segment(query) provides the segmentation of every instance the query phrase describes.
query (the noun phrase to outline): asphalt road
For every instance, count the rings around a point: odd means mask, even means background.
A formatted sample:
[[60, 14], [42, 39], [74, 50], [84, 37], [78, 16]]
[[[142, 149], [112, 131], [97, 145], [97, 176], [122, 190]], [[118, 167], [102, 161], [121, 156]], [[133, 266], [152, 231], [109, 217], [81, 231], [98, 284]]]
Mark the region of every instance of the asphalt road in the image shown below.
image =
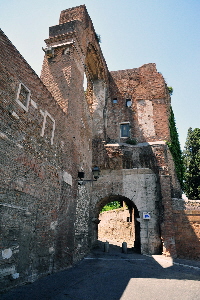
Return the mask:
[[122, 253], [120, 248], [116, 246], [110, 246], [110, 253], [103, 252], [103, 244], [100, 247], [91, 252], [87, 257], [73, 267], [61, 272], [56, 273], [40, 279], [31, 284], [25, 285], [14, 289], [0, 296], [1, 300], [84, 300], [161, 300], [175, 300], [179, 299], [184, 300], [200, 300], [200, 262], [185, 260], [167, 258], [160, 256], [147, 256], [133, 253], [129, 250], [127, 254]]

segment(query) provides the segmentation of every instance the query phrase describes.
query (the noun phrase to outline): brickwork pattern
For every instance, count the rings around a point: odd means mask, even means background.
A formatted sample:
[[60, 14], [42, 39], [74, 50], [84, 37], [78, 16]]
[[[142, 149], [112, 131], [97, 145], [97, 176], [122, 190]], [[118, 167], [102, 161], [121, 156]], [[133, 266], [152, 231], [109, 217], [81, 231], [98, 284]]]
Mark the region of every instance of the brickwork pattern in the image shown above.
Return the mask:
[[[176, 176], [172, 157], [165, 142], [170, 140], [169, 125], [170, 97], [163, 77], [156, 69], [155, 64], [148, 64], [136, 69], [109, 72], [104, 58], [91, 20], [84, 5], [61, 12], [59, 25], [50, 27], [49, 38], [45, 40], [46, 44], [41, 80], [35, 73], [1, 30], [0, 33], [0, 117], [0, 175], [1, 241], [0, 272], [1, 288], [8, 288], [22, 283], [34, 281], [39, 277], [67, 267], [84, 256], [95, 243], [98, 231], [97, 221], [101, 207], [110, 201], [111, 197], [117, 197], [127, 202], [137, 210], [137, 227], [141, 252], [152, 254], [158, 253], [162, 238], [164, 254], [169, 255], [198, 253], [184, 246], [182, 233], [187, 227], [188, 240], [198, 248], [198, 243], [189, 238], [191, 231], [199, 239], [198, 221], [185, 211], [185, 220], [178, 209], [174, 209], [171, 196], [179, 198], [180, 188]], [[136, 145], [127, 144], [127, 137], [121, 138], [120, 131], [120, 123], [130, 124], [130, 139], [136, 139]], [[101, 175], [98, 181], [92, 181], [92, 166], [100, 167]], [[81, 185], [77, 178], [80, 171], [84, 171], [86, 181]], [[141, 217], [144, 211], [149, 212], [152, 217], [148, 223]], [[87, 92], [83, 88], [84, 73], [87, 79]]]
[[[73, 262], [74, 242], [74, 227], [76, 216], [77, 181], [72, 180], [77, 178], [78, 171], [81, 166], [80, 162], [84, 161], [86, 172], [91, 164], [91, 143], [86, 142], [90, 137], [88, 126], [87, 104], [81, 108], [75, 103], [68, 110], [70, 117], [76, 106], [80, 117], [74, 126], [75, 119], [66, 118], [66, 113], [55, 100], [41, 81], [19, 53], [1, 31], [2, 46], [0, 55], [1, 61], [1, 78], [0, 89], [1, 101], [0, 105], [1, 111], [0, 154], [1, 172], [1, 210], [2, 214], [1, 231], [1, 245], [2, 253], [11, 253], [10, 257], [1, 259], [1, 277], [3, 281], [1, 286], [5, 288], [26, 281], [30, 282], [43, 274], [47, 274], [53, 271], [65, 268]], [[21, 82], [25, 87], [26, 91], [30, 91], [30, 99], [23, 103], [16, 100]], [[20, 276], [15, 280], [10, 280], [13, 276]], [[72, 130], [65, 130], [71, 126]], [[79, 101], [82, 107], [84, 103]], [[71, 216], [66, 219], [66, 215]]]
[[200, 260], [200, 200], [188, 200], [184, 201], [183, 199], [173, 199], [173, 218], [175, 229], [175, 233], [176, 247], [179, 257]]
[[[110, 96], [111, 98], [108, 103], [109, 111], [109, 123], [108, 137], [112, 140], [118, 136], [117, 141], [122, 141], [125, 139], [120, 139], [120, 135], [118, 130], [120, 122], [121, 123], [129, 121], [131, 128], [131, 138], [136, 138], [138, 142], [141, 142], [170, 140], [168, 121], [170, 100], [164, 80], [161, 74], [157, 72], [155, 64], [148, 64], [136, 69], [110, 72]], [[131, 107], [126, 107], [126, 99], [131, 99]], [[117, 103], [113, 103], [111, 99], [117, 99]]]

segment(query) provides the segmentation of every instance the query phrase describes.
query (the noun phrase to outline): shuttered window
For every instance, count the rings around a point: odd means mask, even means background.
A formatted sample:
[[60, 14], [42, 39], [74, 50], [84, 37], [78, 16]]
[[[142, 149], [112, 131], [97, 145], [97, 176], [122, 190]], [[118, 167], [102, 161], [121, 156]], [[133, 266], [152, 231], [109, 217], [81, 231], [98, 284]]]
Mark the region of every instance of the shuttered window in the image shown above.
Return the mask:
[[121, 137], [130, 137], [130, 127], [129, 123], [123, 123], [125, 124], [121, 124], [120, 127], [120, 133]]

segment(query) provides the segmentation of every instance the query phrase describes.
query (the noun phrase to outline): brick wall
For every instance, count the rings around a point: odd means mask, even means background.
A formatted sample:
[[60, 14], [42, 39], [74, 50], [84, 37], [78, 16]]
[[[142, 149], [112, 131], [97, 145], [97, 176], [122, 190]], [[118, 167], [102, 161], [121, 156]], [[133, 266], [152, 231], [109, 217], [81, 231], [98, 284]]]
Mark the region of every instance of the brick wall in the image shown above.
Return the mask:
[[[113, 140], [124, 142], [126, 139], [120, 139], [119, 124], [125, 122], [130, 122], [130, 132], [131, 138], [135, 138], [139, 142], [148, 142], [169, 140], [170, 138], [168, 122], [170, 99], [167, 91], [165, 82], [161, 74], [157, 72], [155, 64], [146, 64], [139, 68], [120, 71], [110, 72], [110, 98], [108, 102], [109, 111], [108, 114], [108, 122], [107, 137]], [[127, 98], [131, 100], [131, 105], [127, 108], [126, 103]], [[117, 99], [117, 103], [113, 103], [113, 99]]]
[[[79, 95], [67, 106], [67, 111], [54, 98], [20, 54], [1, 31], [1, 51], [0, 55], [1, 65], [0, 95], [1, 99], [0, 107], [1, 111], [0, 154], [1, 171], [0, 175], [1, 183], [1, 248], [3, 255], [0, 260], [1, 270], [2, 287], [6, 288], [25, 281], [33, 281], [39, 276], [50, 273], [53, 271], [65, 268], [73, 262], [75, 243], [75, 234], [76, 206], [78, 195], [77, 190], [78, 184], [77, 175], [81, 165], [90, 175], [92, 157], [91, 152], [91, 136], [90, 121], [87, 104], [80, 100]], [[19, 276], [16, 280], [12, 280], [12, 276]], [[89, 205], [86, 200], [85, 206]]]
[[181, 199], [173, 199], [173, 221], [175, 229], [175, 234], [176, 248], [178, 256], [183, 258], [196, 259], [200, 259], [200, 200], [190, 200], [184, 201]]
[[[147, 64], [137, 69], [109, 72], [104, 58], [91, 20], [84, 5], [61, 12], [59, 25], [51, 26], [46, 44], [41, 81], [1, 30], [0, 33], [0, 112], [1, 116], [0, 125], [0, 176], [1, 240], [0, 245], [1, 249], [0, 266], [1, 287], [6, 288], [25, 282], [31, 282], [43, 275], [65, 268], [84, 256], [97, 239], [97, 225], [95, 221], [99, 214], [101, 205], [108, 203], [110, 198], [115, 197], [122, 198], [137, 210], [141, 224], [141, 253], [156, 253], [160, 250], [161, 236], [167, 253], [173, 255], [175, 251], [175, 243], [182, 244], [181, 229], [180, 224], [175, 232], [172, 225], [173, 213], [171, 196], [178, 197], [180, 189], [175, 173], [173, 160], [164, 141], [170, 139], [168, 122], [170, 99], [163, 76], [156, 70], [155, 64]], [[101, 175], [97, 182], [88, 181], [78, 186], [78, 172], [83, 171], [87, 180], [92, 180], [91, 170], [95, 165], [101, 168]], [[130, 139], [136, 138], [137, 145], [126, 144], [127, 139], [120, 136], [120, 123], [130, 124]], [[150, 211], [152, 218], [148, 223], [141, 217], [144, 211]], [[83, 88], [84, 74], [87, 79], [87, 91]], [[198, 236], [197, 223], [191, 224]], [[182, 217], [175, 208], [175, 213], [180, 221]], [[126, 105], [126, 100], [130, 100], [131, 104]], [[193, 221], [189, 220], [188, 227]]]

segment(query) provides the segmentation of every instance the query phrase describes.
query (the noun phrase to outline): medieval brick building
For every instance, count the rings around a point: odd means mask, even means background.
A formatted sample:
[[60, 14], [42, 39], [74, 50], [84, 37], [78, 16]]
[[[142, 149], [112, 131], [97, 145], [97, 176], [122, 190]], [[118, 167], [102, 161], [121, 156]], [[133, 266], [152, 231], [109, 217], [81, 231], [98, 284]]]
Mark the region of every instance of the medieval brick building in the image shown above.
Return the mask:
[[[1, 50], [0, 55], [0, 70], [1, 74], [0, 87], [1, 128], [0, 132], [1, 188], [0, 200], [1, 216], [1, 239], [0, 276], [3, 289], [25, 282], [31, 282], [39, 277], [65, 268], [83, 257], [95, 243], [98, 237], [98, 217], [102, 206], [112, 201], [124, 201], [132, 213], [136, 237], [132, 245], [142, 253], [155, 254], [162, 253], [173, 256], [180, 254], [187, 257], [199, 257], [198, 227], [194, 225], [192, 229], [190, 220], [184, 214], [185, 204], [180, 200], [181, 192], [175, 171], [173, 159], [166, 143], [170, 138], [169, 122], [170, 104], [170, 97], [164, 78], [156, 69], [155, 64], [148, 64], [136, 69], [109, 72], [104, 58], [91, 20], [84, 5], [61, 12], [59, 24], [50, 28], [44, 55], [41, 79], [34, 72], [1, 30], [0, 35]], [[185, 224], [190, 242], [184, 247], [181, 223]], [[97, 166], [101, 171], [98, 180], [93, 180], [92, 169]], [[193, 212], [199, 210], [194, 203]], [[175, 221], [181, 218], [180, 224]]]

